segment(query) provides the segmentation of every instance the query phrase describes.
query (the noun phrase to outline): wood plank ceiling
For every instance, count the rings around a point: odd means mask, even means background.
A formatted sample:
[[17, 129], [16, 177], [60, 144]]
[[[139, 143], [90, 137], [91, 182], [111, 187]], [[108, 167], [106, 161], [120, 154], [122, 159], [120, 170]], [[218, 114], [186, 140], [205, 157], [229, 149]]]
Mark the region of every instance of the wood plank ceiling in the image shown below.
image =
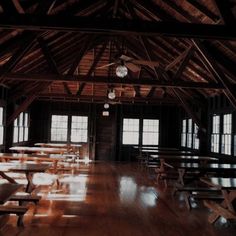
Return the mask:
[[[10, 88], [10, 96], [9, 101], [16, 101], [25, 97], [22, 107], [26, 107], [36, 99], [71, 101], [104, 102], [108, 100], [107, 93], [110, 88], [115, 89], [116, 98], [113, 102], [142, 103], [178, 103], [185, 106], [190, 102], [200, 104], [204, 102], [204, 98], [220, 93], [224, 93], [236, 108], [236, 99], [234, 91], [236, 78], [236, 44], [235, 21], [236, 1], [205, 0], [153, 0], [149, 1], [139, 0], [102, 0], [98, 1], [86, 0], [0, 0], [0, 83]], [[107, 67], [99, 68], [116, 60], [122, 53], [136, 60], [154, 61], [158, 62], [158, 66], [142, 65], [137, 72], [128, 71], [128, 75], [124, 78], [118, 78], [115, 73], [117, 64]]]

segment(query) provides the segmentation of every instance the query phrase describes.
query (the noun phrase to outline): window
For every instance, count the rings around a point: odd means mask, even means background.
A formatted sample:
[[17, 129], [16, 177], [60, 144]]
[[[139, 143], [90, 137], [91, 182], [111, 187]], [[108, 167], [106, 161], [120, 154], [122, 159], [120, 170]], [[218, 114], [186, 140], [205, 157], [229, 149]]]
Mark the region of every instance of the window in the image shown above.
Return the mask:
[[194, 126], [193, 141], [193, 148], [195, 149], [199, 149], [199, 145], [198, 132], [198, 127], [194, 122]]
[[68, 116], [66, 115], [52, 115], [51, 122], [51, 141], [67, 141], [68, 125]]
[[219, 153], [219, 145], [220, 129], [220, 116], [218, 115], [213, 115], [212, 122], [212, 127], [211, 144], [211, 150], [212, 152]]
[[29, 126], [29, 118], [28, 120], [29, 116], [28, 118], [28, 113], [24, 113], [24, 141], [28, 141]]
[[3, 111], [3, 107], [0, 107], [0, 145], [3, 145], [4, 133], [4, 124]]
[[159, 143], [159, 120], [144, 119], [143, 122], [143, 133], [142, 137], [143, 139], [142, 141], [143, 145], [158, 145]]
[[88, 130], [88, 117], [86, 116], [72, 116], [71, 127], [71, 142], [87, 142]]
[[187, 129], [186, 124], [186, 120], [185, 118], [182, 122], [182, 126], [181, 141], [181, 145], [182, 147], [186, 147], [186, 127]]
[[29, 117], [28, 113], [24, 112], [22, 112], [14, 121], [13, 139], [13, 143], [23, 142], [24, 141], [28, 141], [28, 136], [29, 124], [28, 119], [29, 121]]
[[124, 118], [123, 121], [123, 138], [122, 143], [125, 144], [135, 144], [133, 145], [139, 144], [139, 119], [130, 119]]
[[222, 138], [221, 153], [224, 154], [230, 155], [231, 153], [231, 140], [232, 124], [232, 115], [230, 114], [227, 114], [223, 115], [223, 131]]
[[187, 141], [187, 146], [188, 148], [192, 148], [192, 119], [188, 119], [188, 126]]

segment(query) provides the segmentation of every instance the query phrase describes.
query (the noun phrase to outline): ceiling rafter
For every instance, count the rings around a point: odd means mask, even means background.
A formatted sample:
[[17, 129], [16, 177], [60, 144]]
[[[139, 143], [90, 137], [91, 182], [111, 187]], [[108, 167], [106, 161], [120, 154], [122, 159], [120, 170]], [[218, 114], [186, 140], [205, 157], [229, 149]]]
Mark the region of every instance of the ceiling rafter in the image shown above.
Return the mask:
[[194, 48], [193, 46], [189, 48], [188, 52], [183, 60], [176, 73], [174, 74], [173, 79], [173, 80], [180, 79], [181, 76], [183, 72], [186, 68], [188, 64], [191, 59], [194, 52]]
[[[50, 50], [46, 44], [43, 38], [41, 37], [40, 37], [37, 39], [41, 49], [45, 57], [49, 67], [52, 72], [58, 75], [58, 77], [60, 76], [60, 72], [59, 71], [55, 60], [54, 60]], [[71, 94], [70, 88], [69, 87], [67, 83], [65, 82], [63, 82], [63, 85], [65, 90], [67, 94]]]
[[208, 68], [214, 76], [218, 83], [221, 83], [224, 87], [225, 89], [223, 90], [225, 95], [229, 100], [235, 109], [236, 107], [236, 98], [234, 90], [231, 85], [228, 79], [215, 62], [211, 55], [209, 54], [207, 50], [201, 42], [197, 40], [193, 40], [193, 43], [196, 48], [204, 59]]
[[[99, 61], [106, 48], [107, 44], [107, 42], [103, 43], [102, 47], [96, 56], [90, 68], [85, 77], [85, 81], [91, 76]], [[85, 84], [86, 83], [81, 83], [78, 90], [76, 94], [79, 96], [80, 96], [84, 88]]]
[[[145, 78], [145, 77], [137, 79], [124, 78], [112, 77], [110, 78], [101, 76], [91, 77], [82, 76], [74, 75], [61, 75], [59, 78], [57, 74], [28, 74], [10, 73], [6, 75], [7, 80], [20, 81], [28, 81], [55, 82], [66, 82], [68, 81], [76, 83], [84, 83], [105, 84], [110, 83], [116, 85], [124, 84], [132, 86], [132, 85], [143, 86], [169, 87], [191, 88], [192, 89], [220, 89], [224, 88], [223, 85], [215, 83], [197, 82], [178, 80], [174, 81], [172, 80], [168, 81], [164, 80], [157, 80], [154, 78]], [[236, 88], [234, 84], [231, 84], [232, 88]]]
[[223, 0], [225, 1], [219, 0], [215, 0], [212, 2], [214, 2], [216, 6], [220, 13], [223, 20], [226, 25], [235, 25], [236, 21], [236, 20], [231, 10], [231, 4], [229, 0]]
[[187, 2], [193, 6], [205, 15], [210, 19], [216, 23], [218, 23], [220, 19], [220, 17], [215, 14], [206, 7], [200, 3], [196, 0], [187, 0]]
[[91, 19], [91, 17], [68, 16], [65, 22], [64, 17], [57, 15], [51, 15], [41, 16], [26, 14], [17, 14], [13, 17], [9, 17], [5, 14], [0, 14], [0, 27], [3, 29], [18, 29], [38, 31], [53, 30], [62, 31], [107, 34], [120, 35], [124, 34], [135, 35], [158, 36], [162, 35], [171, 37], [184, 38], [218, 39], [232, 40], [236, 40], [236, 33], [234, 29], [234, 25], [223, 25], [201, 24], [177, 22], [155, 22], [139, 20], [118, 19], [116, 18], [107, 20], [102, 18]]

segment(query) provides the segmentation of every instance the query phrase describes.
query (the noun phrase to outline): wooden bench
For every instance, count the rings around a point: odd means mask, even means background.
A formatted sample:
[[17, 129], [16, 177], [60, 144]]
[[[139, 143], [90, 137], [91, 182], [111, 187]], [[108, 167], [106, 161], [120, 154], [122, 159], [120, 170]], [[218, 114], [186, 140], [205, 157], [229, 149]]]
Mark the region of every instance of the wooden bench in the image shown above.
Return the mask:
[[17, 215], [18, 216], [17, 225], [18, 226], [23, 226], [23, 218], [24, 214], [28, 211], [28, 208], [24, 206], [20, 206], [4, 205], [0, 205], [0, 215], [13, 214]]
[[194, 186], [182, 186], [180, 187], [176, 187], [175, 192], [184, 192], [184, 196], [187, 208], [190, 210], [192, 209], [191, 202], [191, 198], [193, 198], [197, 200], [213, 200], [218, 201], [223, 199], [223, 197], [221, 191], [219, 191], [219, 189], [212, 187]]
[[21, 205], [22, 205], [23, 202], [32, 202], [36, 205], [41, 199], [41, 196], [27, 195], [14, 195], [8, 200], [11, 201], [18, 201], [20, 206]]

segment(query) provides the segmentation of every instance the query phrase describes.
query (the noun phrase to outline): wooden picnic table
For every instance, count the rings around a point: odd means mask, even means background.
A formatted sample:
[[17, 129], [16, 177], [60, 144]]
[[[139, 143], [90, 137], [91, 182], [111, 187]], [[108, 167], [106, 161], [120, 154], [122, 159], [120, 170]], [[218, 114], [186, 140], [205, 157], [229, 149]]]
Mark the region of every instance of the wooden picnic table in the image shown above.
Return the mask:
[[178, 149], [176, 148], [163, 147], [155, 146], [133, 146], [134, 149], [140, 149], [138, 150], [147, 149], [158, 150], [169, 151], [167, 150], [172, 151], [178, 151]]
[[33, 145], [38, 146], [45, 147], [60, 148], [64, 148], [73, 147], [78, 148], [82, 146], [81, 144], [72, 144], [56, 143], [36, 143]]
[[51, 154], [63, 154], [68, 151], [66, 148], [58, 148], [42, 147], [35, 147], [19, 146], [14, 146], [16, 147], [11, 147], [10, 150], [12, 151], [16, 151], [23, 154], [26, 153], [35, 153], [46, 154], [44, 153]]
[[172, 163], [199, 163], [203, 164], [217, 162], [218, 159], [213, 157], [205, 156], [196, 156], [198, 155], [193, 156], [175, 155], [150, 155], [150, 157], [154, 160], [159, 160], [160, 162], [160, 170], [163, 172], [166, 166], [172, 167]]
[[147, 155], [154, 155], [152, 154], [161, 155], [195, 155], [197, 154], [190, 151], [171, 150], [166, 150], [150, 149], [142, 149], [141, 152]]
[[189, 172], [195, 171], [199, 172], [193, 180], [197, 177], [199, 178], [208, 173], [226, 174], [227, 173], [236, 173], [236, 164], [226, 164], [212, 163], [208, 164], [192, 163], [187, 163], [183, 162], [185, 163], [173, 163], [171, 166], [176, 169], [178, 170], [179, 177], [177, 182], [183, 185], [185, 185], [184, 180], [184, 176]]
[[33, 154], [29, 154], [11, 153], [0, 153], [0, 161], [3, 162], [15, 161], [24, 162], [32, 161], [36, 163], [52, 163], [53, 165], [54, 170], [56, 170], [58, 165], [59, 160], [60, 161], [64, 161], [64, 156], [57, 154], [41, 155]]
[[26, 192], [31, 192], [33, 185], [32, 181], [33, 175], [34, 173], [41, 172], [45, 172], [48, 168], [49, 170], [50, 165], [46, 164], [37, 164], [19, 163], [0, 163], [0, 174], [3, 178], [7, 179], [10, 183], [17, 183], [15, 180], [7, 175], [6, 172], [13, 172], [24, 173], [26, 176], [27, 181]]
[[205, 206], [206, 206], [212, 210], [212, 212], [209, 216], [208, 220], [210, 223], [214, 223], [220, 216], [222, 216], [227, 219], [236, 219], [236, 212], [234, 207], [232, 204], [233, 202], [236, 198], [236, 178], [228, 178], [216, 177], [213, 177], [209, 178], [201, 178], [200, 180], [206, 184], [212, 187], [218, 188], [222, 193], [224, 200], [220, 203], [219, 203], [212, 201], [204, 201]]

